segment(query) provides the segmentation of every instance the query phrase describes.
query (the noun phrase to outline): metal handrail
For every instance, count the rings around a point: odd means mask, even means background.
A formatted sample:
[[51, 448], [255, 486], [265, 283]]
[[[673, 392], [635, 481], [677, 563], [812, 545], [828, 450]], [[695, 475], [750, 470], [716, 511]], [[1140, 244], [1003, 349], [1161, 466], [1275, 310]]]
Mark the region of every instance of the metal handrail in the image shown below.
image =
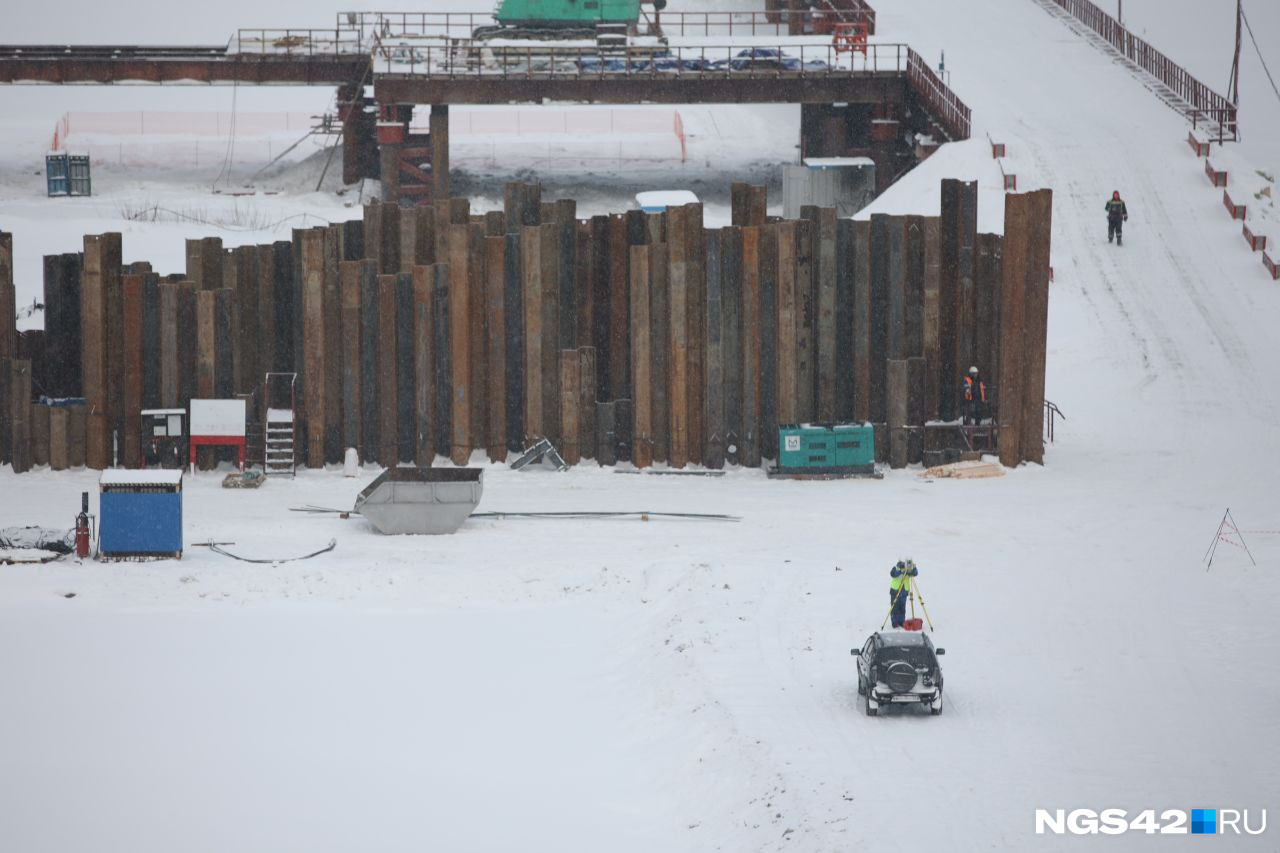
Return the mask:
[[1065, 415], [1057, 405], [1051, 401], [1045, 399], [1044, 404], [1045, 408], [1046, 436], [1050, 443], [1054, 443], [1055, 425], [1056, 419], [1060, 418], [1065, 421], [1067, 419]]
[[[708, 45], [677, 47], [631, 46], [604, 54], [594, 47], [549, 47], [541, 45], [490, 47], [479, 41], [462, 45], [384, 45], [377, 60], [377, 73], [452, 78], [501, 77], [575, 79], [645, 77], [653, 79], [689, 78], [794, 77], [831, 77], [880, 73], [899, 74], [909, 70], [910, 48], [904, 44], [870, 44], [866, 55], [837, 54], [834, 45]], [[460, 51], [479, 50], [484, 60], [480, 65], [460, 67], [454, 60]]]
[[923, 58], [908, 46], [907, 51], [908, 62], [907, 73], [909, 82], [915, 92], [929, 107], [933, 115], [937, 116], [953, 141], [969, 139], [971, 131], [971, 111], [947, 84], [943, 82]]
[[367, 55], [367, 50], [361, 40], [359, 32], [352, 28], [317, 29], [313, 28], [242, 28], [237, 31], [227, 48], [227, 54], [335, 56], [348, 56]]
[[[874, 33], [875, 11], [860, 0], [858, 9], [838, 9], [828, 0], [824, 8], [816, 9], [768, 11], [756, 10], [663, 11], [653, 13], [652, 20], [648, 9], [642, 5], [641, 12], [651, 31], [656, 23], [666, 35], [688, 36], [705, 35], [781, 35], [816, 32], [818, 25], [830, 20], [867, 23], [870, 32]], [[374, 36], [382, 39], [426, 36], [469, 39], [478, 27], [496, 25], [497, 21], [491, 14], [474, 12], [416, 12], [361, 11], [337, 13], [336, 26], [358, 30], [366, 42]]]
[[828, 1], [825, 8], [796, 10], [758, 11], [665, 11], [655, 14], [652, 24], [660, 25], [662, 34], [669, 36], [726, 35], [796, 35], [823, 34], [821, 28], [829, 23], [865, 23], [870, 32], [874, 32], [875, 12], [868, 7], [854, 10], [838, 10]]
[[1219, 127], [1219, 143], [1228, 138], [1234, 141], [1238, 140], [1237, 108], [1225, 97], [1212, 90], [1147, 42], [1135, 36], [1120, 23], [1089, 0], [1051, 0], [1094, 31], [1128, 59], [1156, 78], [1189, 104], [1190, 108], [1186, 113], [1195, 127], [1203, 117], [1215, 121]]
[[496, 21], [491, 14], [476, 12], [400, 12], [370, 11], [366, 12], [339, 12], [336, 17], [336, 25], [340, 28], [350, 28], [360, 33], [362, 41], [367, 44], [372, 40], [407, 36], [434, 36], [470, 39], [477, 27], [494, 25]]
[[[381, 44], [375, 55], [377, 73], [452, 79], [485, 78], [556, 79], [659, 79], [824, 78], [883, 73], [906, 74], [909, 84], [953, 141], [970, 137], [971, 111], [914, 50], [900, 43], [870, 43], [865, 53], [840, 53], [833, 44], [780, 44], [768, 46], [733, 44], [666, 47], [634, 45], [602, 54], [597, 47], [548, 46], [539, 44], [493, 47], [482, 41], [460, 41], [447, 45]], [[459, 55], [479, 54], [479, 63], [458, 62]]]

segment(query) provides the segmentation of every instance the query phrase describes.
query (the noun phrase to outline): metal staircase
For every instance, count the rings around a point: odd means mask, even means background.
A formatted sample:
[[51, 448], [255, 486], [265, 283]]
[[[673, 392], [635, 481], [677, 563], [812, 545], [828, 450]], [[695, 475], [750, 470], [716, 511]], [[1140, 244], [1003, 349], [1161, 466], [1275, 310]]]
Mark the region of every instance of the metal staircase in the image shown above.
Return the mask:
[[266, 373], [264, 385], [265, 416], [263, 420], [264, 428], [264, 473], [268, 476], [294, 476], [296, 472], [295, 442], [296, 434], [295, 408], [296, 404], [296, 373]]

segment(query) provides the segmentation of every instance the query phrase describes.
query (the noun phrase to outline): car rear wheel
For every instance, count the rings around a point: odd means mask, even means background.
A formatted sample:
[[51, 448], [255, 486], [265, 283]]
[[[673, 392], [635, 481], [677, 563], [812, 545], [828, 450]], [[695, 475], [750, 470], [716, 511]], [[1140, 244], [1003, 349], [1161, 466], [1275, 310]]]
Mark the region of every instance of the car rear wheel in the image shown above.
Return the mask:
[[878, 712], [878, 704], [872, 697], [869, 690], [865, 694], [865, 711], [866, 715], [872, 717], [877, 716]]

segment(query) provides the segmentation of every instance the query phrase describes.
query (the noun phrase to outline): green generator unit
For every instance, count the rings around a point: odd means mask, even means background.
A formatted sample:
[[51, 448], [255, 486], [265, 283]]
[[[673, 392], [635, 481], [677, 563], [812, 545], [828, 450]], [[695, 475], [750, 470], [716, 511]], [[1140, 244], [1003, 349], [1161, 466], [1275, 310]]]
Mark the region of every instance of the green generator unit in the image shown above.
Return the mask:
[[558, 28], [572, 28], [589, 27], [599, 22], [612, 23], [632, 23], [639, 19], [640, 0], [501, 0], [494, 17], [501, 25]]
[[869, 424], [848, 423], [844, 424], [799, 424], [779, 425], [778, 473], [799, 475], [812, 474], [849, 475], [874, 473], [875, 452], [873, 427]]

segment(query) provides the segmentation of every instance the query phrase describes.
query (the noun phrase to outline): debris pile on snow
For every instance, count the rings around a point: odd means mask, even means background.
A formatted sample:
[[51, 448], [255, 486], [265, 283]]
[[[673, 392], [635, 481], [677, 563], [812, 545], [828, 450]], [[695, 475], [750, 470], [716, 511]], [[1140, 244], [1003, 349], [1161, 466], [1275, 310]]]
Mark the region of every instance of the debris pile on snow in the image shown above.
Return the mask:
[[977, 479], [981, 478], [999, 477], [1005, 475], [1005, 469], [999, 463], [980, 461], [963, 461], [927, 468], [921, 476], [931, 478]]
[[42, 563], [57, 559], [72, 552], [73, 548], [72, 542], [73, 534], [69, 531], [37, 526], [0, 528], [0, 564], [15, 563]]

